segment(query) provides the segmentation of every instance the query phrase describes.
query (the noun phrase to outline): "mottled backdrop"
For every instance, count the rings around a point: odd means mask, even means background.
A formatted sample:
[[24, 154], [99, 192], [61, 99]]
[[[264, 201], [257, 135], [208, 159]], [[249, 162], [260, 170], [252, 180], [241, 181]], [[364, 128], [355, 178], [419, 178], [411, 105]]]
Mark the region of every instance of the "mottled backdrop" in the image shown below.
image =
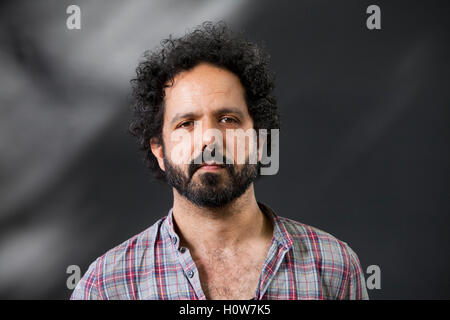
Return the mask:
[[[364, 270], [371, 264], [381, 268], [381, 289], [368, 291], [372, 299], [450, 298], [449, 253], [450, 173], [449, 5], [447, 1], [293, 1], [265, 0], [226, 1], [213, 0], [115, 1], [107, 0], [81, 1], [36, 0], [0, 2], [0, 299], [67, 299], [72, 292], [66, 287], [67, 265], [79, 265], [83, 274], [94, 259], [109, 249], [145, 229], [166, 214], [171, 205], [170, 188], [152, 180], [150, 173], [144, 166], [135, 141], [128, 135], [130, 80], [144, 50], [155, 48], [161, 39], [171, 34], [178, 35], [206, 20], [224, 20], [237, 29], [245, 31], [250, 39], [264, 44], [272, 57], [272, 68], [276, 74], [276, 89], [282, 120], [279, 175], [264, 177], [256, 185], [257, 197], [282, 215], [323, 229], [349, 244], [358, 254]], [[366, 8], [373, 3], [381, 7], [381, 30], [368, 30]], [[68, 30], [66, 9], [72, 3], [81, 7], [81, 30]]]

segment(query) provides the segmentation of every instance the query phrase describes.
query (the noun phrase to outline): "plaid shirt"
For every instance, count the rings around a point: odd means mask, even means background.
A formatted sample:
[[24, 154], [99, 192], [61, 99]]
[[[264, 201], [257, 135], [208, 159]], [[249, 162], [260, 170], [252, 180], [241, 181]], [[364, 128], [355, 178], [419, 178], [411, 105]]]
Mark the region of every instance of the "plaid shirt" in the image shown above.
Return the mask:
[[[263, 212], [271, 218], [274, 226], [273, 238], [260, 275], [254, 298], [260, 300], [269, 300], [282, 299], [286, 300], [309, 299], [368, 299], [363, 273], [357, 256], [348, 245], [329, 234], [316, 228], [276, 215], [268, 206], [258, 203]], [[207, 299], [202, 289], [198, 271], [188, 249], [179, 246], [179, 237], [174, 230], [172, 208], [166, 217], [162, 218], [149, 228], [105, 253], [93, 262], [72, 293], [71, 299], [183, 299], [202, 300]]]

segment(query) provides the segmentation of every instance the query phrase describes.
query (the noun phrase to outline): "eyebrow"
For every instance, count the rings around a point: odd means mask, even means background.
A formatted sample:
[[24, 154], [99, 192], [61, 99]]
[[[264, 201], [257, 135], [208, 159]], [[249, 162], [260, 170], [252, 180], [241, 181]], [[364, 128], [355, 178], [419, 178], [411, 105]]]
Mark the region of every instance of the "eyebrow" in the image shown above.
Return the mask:
[[172, 119], [170, 123], [173, 124], [175, 124], [178, 120], [186, 118], [194, 118], [198, 115], [197, 114], [192, 112], [187, 112], [189, 113], [177, 113]]
[[[244, 113], [238, 108], [230, 107], [226, 107], [215, 111], [214, 114], [216, 115], [230, 113], [235, 114], [242, 118], [244, 118]], [[178, 113], [174, 116], [170, 122], [172, 125], [174, 124], [181, 119], [190, 118], [194, 118], [198, 117], [198, 114], [193, 112], [189, 112], [185, 113]]]

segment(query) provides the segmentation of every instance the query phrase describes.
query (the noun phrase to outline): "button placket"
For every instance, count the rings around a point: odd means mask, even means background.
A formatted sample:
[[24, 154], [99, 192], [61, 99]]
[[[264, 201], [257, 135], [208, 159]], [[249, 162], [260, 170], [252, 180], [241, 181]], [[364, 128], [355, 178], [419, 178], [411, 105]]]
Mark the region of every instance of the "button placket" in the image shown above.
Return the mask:
[[178, 236], [174, 235], [174, 231], [169, 229], [170, 239], [171, 242], [175, 251], [174, 253], [180, 264], [184, 275], [186, 280], [190, 283], [196, 294], [197, 298], [202, 300], [206, 298], [201, 287], [198, 275], [196, 275], [197, 271], [194, 261], [189, 253], [189, 248], [181, 246], [181, 242]]
[[189, 253], [189, 249], [185, 247], [181, 247], [178, 251], [179, 256], [181, 264], [183, 268], [187, 281], [191, 284], [195, 291], [199, 299], [205, 299], [205, 296], [202, 290], [199, 280], [198, 276], [198, 272], [192, 258]]
[[188, 270], [186, 274], [188, 277], [188, 278], [192, 278], [194, 275], [194, 271], [192, 270]]

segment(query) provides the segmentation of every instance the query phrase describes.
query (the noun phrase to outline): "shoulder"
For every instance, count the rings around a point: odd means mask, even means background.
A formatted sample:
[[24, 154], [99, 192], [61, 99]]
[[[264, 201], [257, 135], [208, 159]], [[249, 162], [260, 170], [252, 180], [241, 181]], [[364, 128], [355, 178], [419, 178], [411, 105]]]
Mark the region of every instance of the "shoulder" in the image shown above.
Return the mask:
[[279, 217], [280, 221], [286, 229], [293, 241], [292, 246], [294, 254], [301, 255], [303, 259], [308, 259], [312, 260], [322, 268], [340, 271], [344, 273], [350, 273], [361, 266], [357, 255], [347, 243], [337, 238], [331, 234], [320, 229], [285, 217]]
[[[111, 299], [111, 288], [113, 287], [115, 295], [120, 298], [124, 293], [128, 295], [133, 293], [134, 290], [128, 290], [127, 286], [136, 274], [147, 271], [145, 269], [151, 267], [152, 262], [146, 259], [154, 255], [148, 251], [152, 251], [158, 238], [162, 223], [166, 217], [160, 219], [150, 227], [132, 237], [107, 251], [90, 264], [88, 269], [74, 290], [71, 299]], [[127, 297], [132, 299], [134, 297]]]
[[319, 297], [324, 297], [332, 299], [368, 299], [363, 272], [357, 255], [347, 243], [338, 239], [329, 233], [315, 227], [298, 222], [287, 218], [279, 217], [280, 221], [292, 240], [292, 255], [296, 270], [302, 275], [309, 274], [313, 275], [320, 285]]
[[102, 263], [99, 267], [101, 271], [108, 271], [113, 266], [118, 266], [118, 262], [125, 262], [132, 258], [137, 258], [153, 247], [159, 236], [161, 225], [165, 218], [161, 218], [150, 227], [132, 237], [109, 250], [97, 259], [98, 263]]

